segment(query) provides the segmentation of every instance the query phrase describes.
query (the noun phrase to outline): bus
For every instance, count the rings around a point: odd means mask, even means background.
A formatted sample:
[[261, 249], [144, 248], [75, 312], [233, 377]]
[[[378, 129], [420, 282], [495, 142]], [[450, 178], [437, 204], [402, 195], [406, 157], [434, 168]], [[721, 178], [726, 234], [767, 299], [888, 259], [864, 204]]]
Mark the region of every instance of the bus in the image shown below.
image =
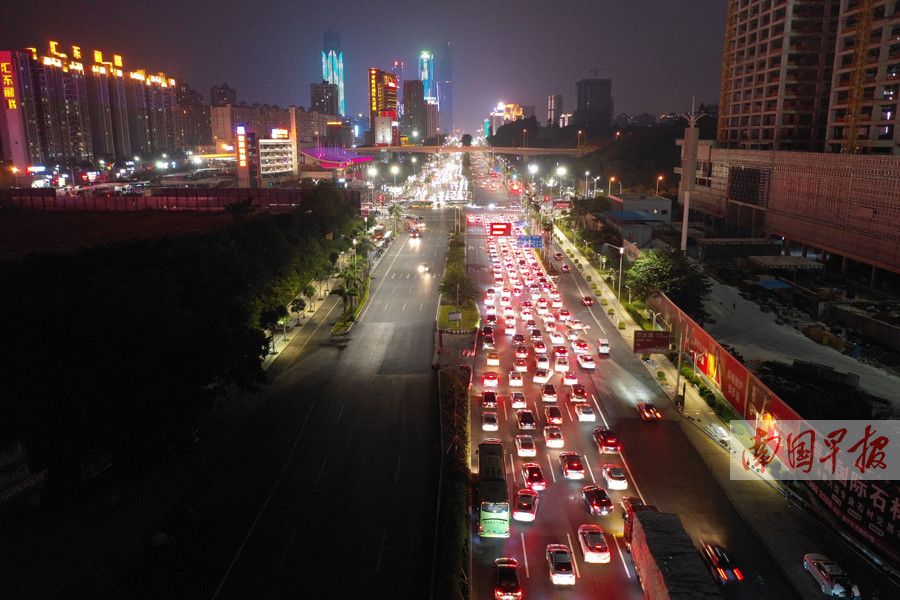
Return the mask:
[[481, 537], [492, 537], [507, 538], [510, 534], [510, 512], [503, 446], [500, 440], [491, 438], [484, 441], [478, 446], [479, 462], [479, 489], [478, 493], [479, 509], [479, 523], [478, 532]]

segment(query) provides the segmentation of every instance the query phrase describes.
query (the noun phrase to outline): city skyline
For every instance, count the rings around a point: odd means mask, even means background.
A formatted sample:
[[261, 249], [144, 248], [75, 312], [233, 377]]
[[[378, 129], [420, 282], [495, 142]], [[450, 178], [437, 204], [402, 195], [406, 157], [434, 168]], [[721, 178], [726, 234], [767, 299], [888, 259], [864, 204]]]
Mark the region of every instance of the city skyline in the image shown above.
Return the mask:
[[[307, 104], [310, 83], [321, 81], [322, 32], [336, 27], [343, 45], [347, 114], [365, 113], [368, 67], [389, 68], [397, 57], [414, 66], [422, 48], [434, 50], [459, 38], [447, 25], [452, 7], [429, 7], [409, 2], [398, 3], [392, 13], [391, 27], [382, 9], [364, 4], [349, 6], [353, 19], [337, 19], [334, 15], [305, 11], [302, 23], [282, 15], [283, 3], [270, 1], [258, 5], [251, 11], [224, 9], [205, 0], [193, 4], [188, 16], [196, 14], [195, 22], [168, 22], [171, 12], [165, 3], [146, 7], [132, 28], [120, 5], [106, 0], [95, 2], [75, 0], [61, 7], [48, 0], [36, 0], [31, 11], [4, 14], [0, 35], [11, 48], [45, 45], [48, 39], [58, 39], [63, 46], [74, 44], [127, 55], [131, 64], [152, 64], [201, 91], [226, 80], [239, 92], [239, 100], [288, 106]], [[575, 98], [575, 81], [596, 75], [615, 80], [617, 111], [662, 113], [687, 108], [693, 93], [702, 101], [715, 103], [718, 95], [725, 4], [689, 0], [676, 6], [655, 6], [643, 1], [623, 8], [612, 2], [574, 2], [571, 10], [584, 14], [582, 19], [555, 18], [538, 20], [531, 18], [532, 11], [498, 7], [496, 12], [470, 1], [453, 5], [454, 29], [473, 33], [454, 49], [454, 122], [460, 129], [474, 132], [488, 110], [502, 99], [541, 107], [552, 92]], [[550, 52], [522, 41], [549, 38], [567, 40]], [[504, 28], [496, 28], [492, 14], [504, 14]], [[220, 44], [210, 50], [204, 45], [204, 39], [215, 39]], [[496, 52], [497, 44], [506, 44], [516, 52]], [[198, 18], [214, 9], [219, 19]], [[152, 36], [143, 35], [147, 28], [164, 33]]]

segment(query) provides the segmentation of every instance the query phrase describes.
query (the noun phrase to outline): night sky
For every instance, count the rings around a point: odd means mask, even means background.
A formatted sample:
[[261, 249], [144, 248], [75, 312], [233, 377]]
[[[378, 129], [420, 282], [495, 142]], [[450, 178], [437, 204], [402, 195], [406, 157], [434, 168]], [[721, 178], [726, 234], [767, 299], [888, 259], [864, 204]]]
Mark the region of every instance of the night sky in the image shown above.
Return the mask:
[[548, 3], [528, 0], [366, 1], [346, 0], [342, 2], [268, 0], [233, 2], [222, 0], [131, 0], [11, 0], [0, 2], [0, 46], [7, 49], [35, 46], [44, 51], [49, 39], [57, 39], [63, 46], [80, 45], [85, 52], [97, 49], [123, 54], [126, 67], [161, 71], [189, 83], [208, 97], [210, 85], [226, 81], [237, 90], [239, 101], [309, 105], [309, 83], [321, 79], [320, 54], [324, 29], [335, 27], [342, 37], [348, 110], [365, 112], [367, 67], [389, 67], [393, 58], [407, 59], [406, 78], [414, 78], [417, 51], [453, 42], [454, 122], [462, 129], [472, 131], [499, 100], [535, 106], [539, 120], [546, 119], [546, 95], [562, 92], [566, 113], [574, 109], [575, 80], [596, 74], [612, 79], [616, 113], [687, 111], [692, 93], [701, 101], [717, 103], [725, 9], [724, 0], [565, 0]]

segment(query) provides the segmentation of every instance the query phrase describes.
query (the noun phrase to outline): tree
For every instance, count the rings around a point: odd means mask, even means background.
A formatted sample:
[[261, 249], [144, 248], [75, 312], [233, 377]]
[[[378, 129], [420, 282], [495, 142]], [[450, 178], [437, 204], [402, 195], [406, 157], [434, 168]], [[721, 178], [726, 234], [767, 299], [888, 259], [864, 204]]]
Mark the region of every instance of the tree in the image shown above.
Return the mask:
[[351, 313], [354, 307], [353, 302], [354, 298], [359, 294], [352, 288], [343, 283], [342, 283], [332, 289], [331, 294], [339, 296], [343, 304], [343, 314], [346, 318]]
[[467, 147], [471, 146], [472, 144], [472, 136], [469, 134], [464, 134], [461, 139], [462, 146]]
[[313, 285], [309, 282], [299, 290], [299, 295], [306, 299], [309, 304], [311, 304], [315, 297], [316, 291]]
[[455, 302], [458, 296], [459, 306], [464, 305], [477, 298], [477, 288], [473, 281], [462, 270], [453, 268], [446, 271], [441, 284], [441, 291], [444, 297]]
[[306, 306], [306, 301], [302, 298], [298, 297], [293, 300], [289, 309], [297, 315], [297, 324], [299, 327], [300, 321], [300, 314], [305, 310]]
[[680, 308], [700, 324], [708, 317], [702, 303], [710, 290], [710, 282], [702, 268], [691, 262], [679, 252], [673, 249], [658, 249], [645, 252], [633, 263], [626, 273], [625, 280], [635, 296], [642, 300], [664, 293]]
[[390, 217], [393, 223], [393, 229], [395, 235], [396, 233], [398, 224], [403, 212], [402, 207], [397, 203], [391, 205], [388, 211]]

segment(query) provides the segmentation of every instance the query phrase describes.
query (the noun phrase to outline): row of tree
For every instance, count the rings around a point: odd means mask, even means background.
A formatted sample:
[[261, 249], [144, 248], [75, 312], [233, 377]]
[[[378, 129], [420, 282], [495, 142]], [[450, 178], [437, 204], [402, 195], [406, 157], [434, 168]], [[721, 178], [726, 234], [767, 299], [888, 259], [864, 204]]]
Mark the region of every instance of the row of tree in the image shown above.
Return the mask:
[[34, 255], [0, 269], [0, 366], [0, 440], [26, 439], [32, 470], [50, 467], [69, 474], [85, 456], [110, 453], [119, 464], [148, 457], [185, 430], [203, 407], [208, 389], [233, 384], [249, 389], [262, 381], [261, 360], [269, 346], [263, 330], [289, 307], [300, 293], [310, 295], [310, 282], [328, 278], [358, 219], [358, 208], [336, 187], [323, 185], [309, 192], [301, 212], [238, 218], [230, 226], [217, 232], [107, 244], [67, 254]]

